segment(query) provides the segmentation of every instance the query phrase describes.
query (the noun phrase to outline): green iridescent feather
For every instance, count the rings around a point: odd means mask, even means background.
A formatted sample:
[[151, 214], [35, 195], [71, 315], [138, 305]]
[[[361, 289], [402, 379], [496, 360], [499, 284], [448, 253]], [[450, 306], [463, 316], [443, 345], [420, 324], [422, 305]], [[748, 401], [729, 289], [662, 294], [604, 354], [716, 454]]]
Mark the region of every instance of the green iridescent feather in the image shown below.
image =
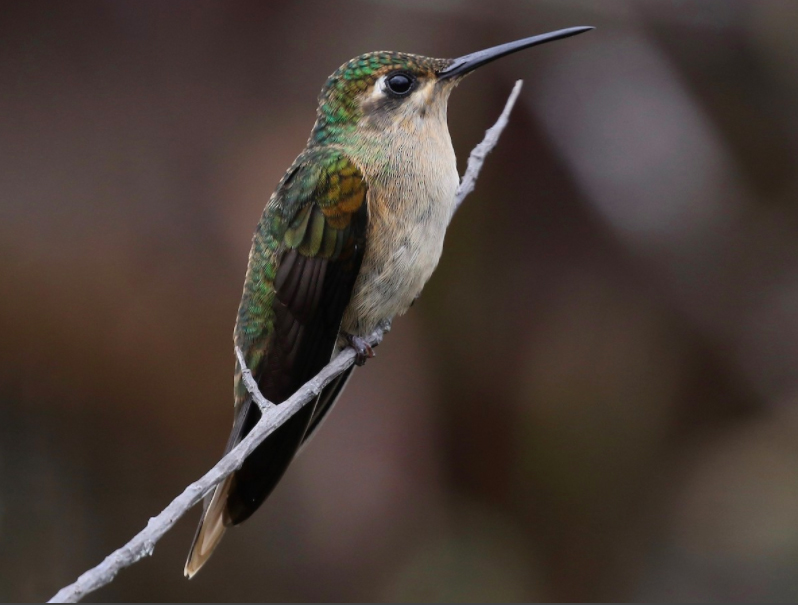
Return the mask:
[[[280, 267], [280, 261], [286, 251], [294, 249], [304, 257], [325, 259], [331, 262], [340, 260], [351, 251], [352, 229], [352, 217], [364, 208], [367, 186], [359, 170], [341, 150], [315, 146], [298, 157], [279, 185], [264, 211], [255, 233], [235, 331], [235, 341], [244, 353], [248, 366], [256, 377], [269, 348], [275, 327], [276, 281]], [[236, 379], [236, 401], [240, 402], [247, 396], [238, 373]]]

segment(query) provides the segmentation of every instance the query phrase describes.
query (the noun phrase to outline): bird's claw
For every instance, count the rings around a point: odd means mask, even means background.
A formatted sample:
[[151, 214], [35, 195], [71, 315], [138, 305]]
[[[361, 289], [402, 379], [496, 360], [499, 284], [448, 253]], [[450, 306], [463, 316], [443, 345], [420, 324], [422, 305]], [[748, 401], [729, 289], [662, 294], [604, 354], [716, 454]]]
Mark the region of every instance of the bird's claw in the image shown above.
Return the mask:
[[358, 366], [362, 366], [366, 363], [367, 359], [373, 358], [376, 354], [370, 344], [361, 337], [355, 335], [347, 334], [344, 336], [349, 345], [356, 351], [355, 364]]

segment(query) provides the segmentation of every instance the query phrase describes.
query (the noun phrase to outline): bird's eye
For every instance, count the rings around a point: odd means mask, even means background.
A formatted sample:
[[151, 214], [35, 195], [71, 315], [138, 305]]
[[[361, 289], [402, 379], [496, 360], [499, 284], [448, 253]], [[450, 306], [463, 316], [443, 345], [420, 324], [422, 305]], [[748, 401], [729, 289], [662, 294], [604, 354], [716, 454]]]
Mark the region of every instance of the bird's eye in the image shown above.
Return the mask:
[[412, 75], [400, 72], [389, 76], [385, 81], [388, 90], [395, 95], [399, 96], [403, 96], [407, 94], [412, 90], [415, 79]]

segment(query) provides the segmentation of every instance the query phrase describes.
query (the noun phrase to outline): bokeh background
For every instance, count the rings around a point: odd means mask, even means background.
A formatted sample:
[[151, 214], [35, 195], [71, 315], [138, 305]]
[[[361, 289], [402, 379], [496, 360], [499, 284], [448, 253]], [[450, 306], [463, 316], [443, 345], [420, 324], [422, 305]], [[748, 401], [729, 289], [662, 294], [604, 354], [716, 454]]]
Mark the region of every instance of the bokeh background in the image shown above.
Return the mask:
[[276, 182], [307, 140], [321, 84], [340, 63], [367, 50], [390, 49], [447, 57], [562, 27], [591, 24], [597, 31], [506, 58], [468, 78], [450, 100], [450, 125], [460, 164], [497, 116], [515, 79], [526, 81], [511, 122], [472, 195], [452, 222], [440, 267], [422, 297], [355, 378], [328, 422], [256, 517], [227, 537], [207, 568], [189, 583], [181, 571], [199, 512], [193, 511], [142, 561], [89, 599], [120, 601], [523, 600], [789, 601], [798, 598], [798, 105], [798, 4], [792, 0], [558, 0], [190, 1], [122, 0], [73, 3], [6, 2], [0, 12], [0, 600], [43, 600], [122, 544], [217, 459], [227, 438], [232, 412], [232, 331], [252, 231]]

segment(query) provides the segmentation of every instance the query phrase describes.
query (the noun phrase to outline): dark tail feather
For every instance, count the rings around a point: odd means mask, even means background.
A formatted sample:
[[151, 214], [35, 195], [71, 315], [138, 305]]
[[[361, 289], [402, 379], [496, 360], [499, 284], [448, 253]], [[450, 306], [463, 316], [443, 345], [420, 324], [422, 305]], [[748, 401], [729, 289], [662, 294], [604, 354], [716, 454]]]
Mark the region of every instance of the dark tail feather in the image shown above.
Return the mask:
[[[273, 433], [247, 458], [241, 468], [219, 485], [206, 500], [206, 505], [187, 559], [184, 574], [190, 578], [196, 574], [209, 558], [223, 536], [227, 527], [240, 524], [251, 516], [268, 496], [280, 480], [301, 444], [314, 412], [315, 404], [309, 404], [304, 407]], [[247, 404], [242, 409], [243, 420], [237, 419], [226, 449], [228, 453], [252, 429], [260, 417], [258, 406]]]
[[[227, 511], [231, 525], [237, 525], [249, 518], [273, 490], [281, 478], [299, 448], [313, 414], [314, 404], [309, 404], [304, 407], [264, 441], [246, 460], [240, 469], [234, 474], [231, 489], [227, 499]], [[253, 406], [258, 416], [260, 410]]]
[[[208, 560], [229, 526], [240, 524], [250, 517], [260, 506], [276, 486], [299, 449], [305, 445], [333, 407], [347, 383], [354, 368], [350, 368], [324, 389], [315, 403], [306, 405], [253, 451], [239, 470], [224, 481], [206, 498], [204, 511], [188, 556], [184, 571], [188, 578], [192, 578]], [[254, 426], [261, 416], [258, 407], [247, 402], [241, 407], [225, 451], [229, 452]]]

